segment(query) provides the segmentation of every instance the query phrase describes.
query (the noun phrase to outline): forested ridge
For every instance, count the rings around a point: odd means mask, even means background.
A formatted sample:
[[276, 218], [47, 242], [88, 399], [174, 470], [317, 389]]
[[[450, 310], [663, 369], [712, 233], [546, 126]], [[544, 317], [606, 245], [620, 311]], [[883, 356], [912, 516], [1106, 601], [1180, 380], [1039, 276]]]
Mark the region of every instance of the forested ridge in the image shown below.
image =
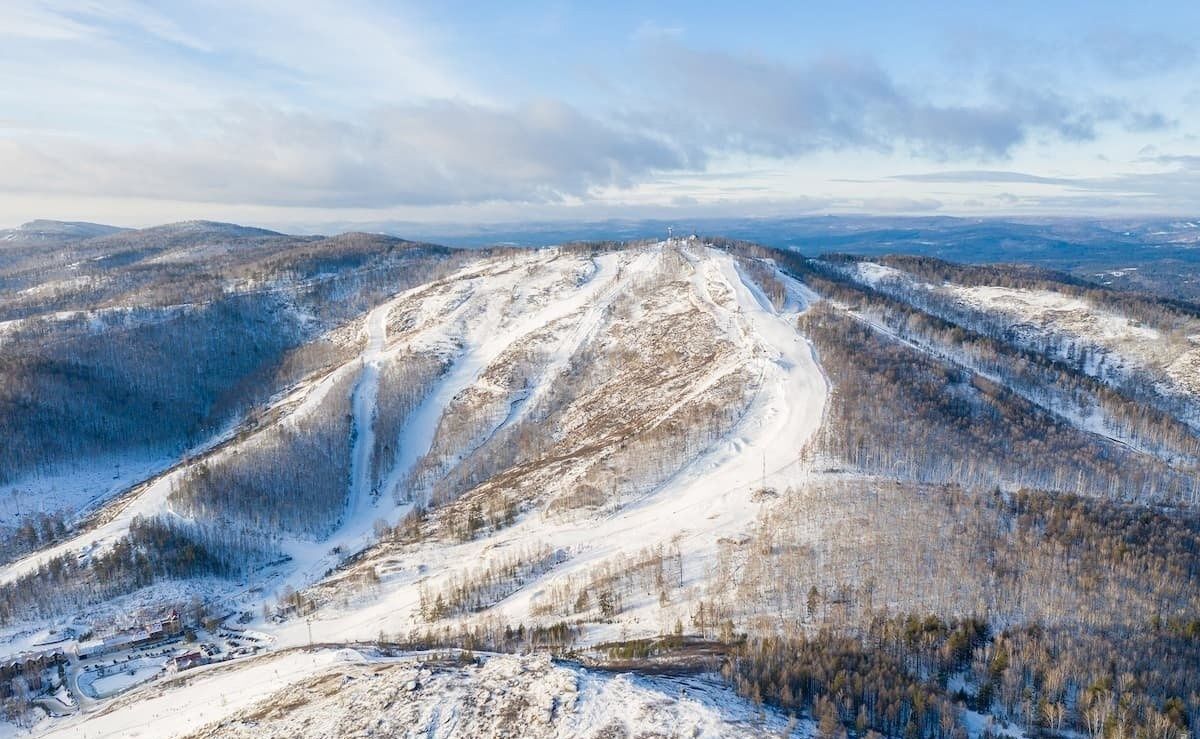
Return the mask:
[[[825, 735], [957, 736], [965, 730], [955, 704], [1034, 730], [1101, 737], [1190, 735], [1200, 723], [1200, 523], [1194, 503], [1196, 433], [1172, 416], [1057, 360], [994, 335], [958, 325], [844, 277], [824, 263], [750, 248], [750, 255], [773, 258], [826, 298], [799, 321], [832, 381], [832, 405], [814, 454], [833, 472], [829, 482], [789, 493], [760, 523], [750, 542], [727, 547], [717, 568], [702, 624], [717, 638], [723, 618], [748, 634], [727, 674], [745, 696], [805, 712]], [[1036, 271], [950, 266], [935, 260], [883, 259], [929, 279], [1061, 288], [1156, 322], [1192, 318], [1192, 306], [1130, 296]], [[1080, 429], [1046, 408], [1072, 407], [1099, 406], [1126, 437], [1140, 441], [1140, 452]], [[970, 368], [984, 369], [1003, 382], [992, 382]], [[961, 361], [947, 362], [940, 346]]]

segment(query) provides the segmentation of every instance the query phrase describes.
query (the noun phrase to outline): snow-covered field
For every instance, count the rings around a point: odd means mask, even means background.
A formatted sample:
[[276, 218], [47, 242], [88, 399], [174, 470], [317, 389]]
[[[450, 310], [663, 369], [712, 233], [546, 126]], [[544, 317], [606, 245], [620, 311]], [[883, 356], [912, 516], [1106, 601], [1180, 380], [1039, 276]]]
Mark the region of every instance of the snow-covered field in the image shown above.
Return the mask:
[[79, 687], [92, 698], [99, 699], [115, 695], [154, 678], [164, 670], [167, 657], [144, 657], [114, 667], [110, 667], [102, 671], [98, 669], [86, 671], [79, 676], [78, 683]]
[[296, 652], [195, 669], [167, 680], [152, 683], [125, 694], [96, 711], [59, 722], [46, 722], [34, 732], [34, 736], [112, 739], [127, 737], [165, 737], [180, 736], [249, 706], [290, 684], [319, 673], [340, 662], [360, 659], [356, 652], [330, 650], [319, 652]]
[[142, 325], [166, 322], [180, 315], [200, 308], [193, 303], [146, 308], [122, 306], [108, 307], [85, 311], [70, 310], [45, 313], [28, 318], [22, 318], [0, 321], [0, 346], [13, 333], [33, 328], [40, 330], [59, 328], [54, 324], [69, 324], [71, 329], [95, 332], [116, 328], [127, 329]]
[[[1153, 327], [1144, 325], [1117, 312], [1099, 307], [1084, 299], [1047, 290], [1033, 290], [993, 286], [947, 286], [947, 290], [961, 301], [977, 309], [1011, 317], [1015, 325], [1025, 324], [1029, 333], [1061, 332], [1077, 338], [1082, 343], [1096, 346], [1111, 352], [1118, 362], [1126, 362], [1135, 367], [1161, 370], [1180, 389], [1190, 393], [1200, 392], [1200, 349], [1182, 335], [1173, 336]], [[1198, 321], [1192, 330], [1200, 330]]]
[[718, 737], [810, 736], [812, 727], [805, 722], [789, 726], [787, 719], [771, 710], [760, 711], [725, 686], [700, 678], [681, 680], [595, 673], [574, 666], [553, 664], [546, 656], [521, 657], [498, 655], [486, 657], [481, 665], [464, 666], [408, 659], [347, 662], [193, 734], [197, 737], [330, 737], [334, 736], [461, 737], [637, 737], [641, 736]]
[[62, 464], [52, 470], [43, 471], [0, 486], [0, 522], [17, 526], [26, 518], [41, 513], [49, 514], [62, 513], [68, 520], [75, 514], [91, 509], [107, 501], [120, 492], [161, 472], [173, 464], [174, 458], [168, 454], [147, 452], [142, 454], [127, 454], [102, 458], [90, 458]]
[[[173, 481], [186, 470], [186, 466], [176, 466], [158, 475], [147, 478], [121, 499], [113, 501], [101, 510], [101, 523], [61, 543], [41, 550], [4, 566], [0, 571], [0, 583], [10, 582], [35, 571], [47, 561], [68, 553], [89, 555], [109, 547], [128, 532], [131, 523], [135, 517], [153, 515], [167, 510], [167, 501]], [[225, 429], [199, 448], [203, 450], [216, 446], [233, 433]], [[100, 497], [109, 496], [124, 488], [112, 486]], [[152, 470], [160, 466], [162, 462], [153, 462], [145, 469]]]

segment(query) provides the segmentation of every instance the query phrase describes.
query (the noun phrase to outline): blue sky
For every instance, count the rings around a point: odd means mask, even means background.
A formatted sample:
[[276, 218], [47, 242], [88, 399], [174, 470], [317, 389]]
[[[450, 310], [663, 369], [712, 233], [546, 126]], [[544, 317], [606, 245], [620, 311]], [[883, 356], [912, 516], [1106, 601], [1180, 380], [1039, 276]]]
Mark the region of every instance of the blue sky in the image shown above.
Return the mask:
[[738, 7], [696, 3], [448, 2], [420, 4], [358, 0], [139, 2], [135, 0], [5, 0], [0, 10], [0, 226], [44, 216], [143, 225], [187, 218], [210, 218], [283, 227], [410, 221], [462, 223], [624, 217], [772, 216], [823, 213], [997, 214], [1022, 216], [1199, 214], [1200, 201], [1200, 3], [743, 3]]

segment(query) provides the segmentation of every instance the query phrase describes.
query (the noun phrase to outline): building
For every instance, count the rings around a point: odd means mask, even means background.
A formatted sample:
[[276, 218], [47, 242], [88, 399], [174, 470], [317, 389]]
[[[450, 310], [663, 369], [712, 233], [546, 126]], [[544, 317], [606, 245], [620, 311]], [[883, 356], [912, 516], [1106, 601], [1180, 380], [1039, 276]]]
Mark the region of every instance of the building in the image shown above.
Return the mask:
[[143, 629], [122, 632], [99, 640], [93, 640], [79, 643], [75, 650], [80, 660], [114, 652], [148, 645], [174, 638], [182, 633], [183, 629], [181, 618], [177, 611], [172, 610], [167, 617], [156, 623], [146, 625]]
[[42, 690], [42, 671], [66, 661], [65, 653], [58, 648], [34, 652], [26, 652], [0, 661], [0, 700], [13, 696], [13, 681], [18, 677], [24, 677], [28, 689], [36, 692]]
[[167, 670], [173, 673], [189, 669], [206, 663], [208, 659], [201, 651], [192, 651], [173, 657], [167, 664]]
[[157, 640], [162, 640], [177, 636], [182, 633], [183, 629], [182, 621], [178, 611], [172, 610], [167, 617], [157, 623], [146, 626], [146, 630], [152, 639]]

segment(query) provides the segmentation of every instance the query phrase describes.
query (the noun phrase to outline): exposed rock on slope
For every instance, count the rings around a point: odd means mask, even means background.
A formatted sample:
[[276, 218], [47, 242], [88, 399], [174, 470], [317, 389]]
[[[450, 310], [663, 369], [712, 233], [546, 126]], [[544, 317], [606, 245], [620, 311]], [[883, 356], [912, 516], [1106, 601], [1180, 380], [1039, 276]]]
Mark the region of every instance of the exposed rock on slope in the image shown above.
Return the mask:
[[778, 737], [791, 735], [786, 719], [772, 712], [761, 712], [728, 689], [700, 679], [673, 680], [590, 673], [578, 668], [555, 665], [546, 657], [491, 656], [478, 666], [412, 659], [343, 664], [300, 682], [245, 709], [189, 735], [190, 739], [267, 739], [365, 736], [462, 738], [487, 737], [618, 739], [632, 737]]

